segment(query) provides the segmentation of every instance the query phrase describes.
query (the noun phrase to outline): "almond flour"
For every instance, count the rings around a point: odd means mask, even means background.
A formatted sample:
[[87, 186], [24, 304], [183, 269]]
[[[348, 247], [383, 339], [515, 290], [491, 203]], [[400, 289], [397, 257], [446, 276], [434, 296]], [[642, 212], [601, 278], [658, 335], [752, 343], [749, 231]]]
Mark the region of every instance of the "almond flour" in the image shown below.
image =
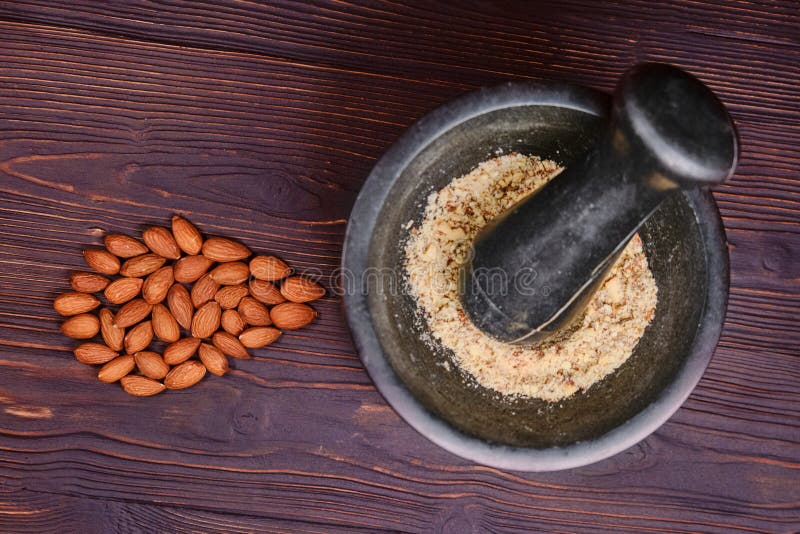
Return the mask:
[[422, 222], [411, 230], [405, 246], [407, 280], [411, 295], [415, 298], [431, 333], [438, 343], [452, 351], [456, 364], [484, 386], [505, 395], [539, 398], [548, 401], [557, 401], [588, 388], [612, 372], [628, 359], [654, 314], [657, 290], [638, 234], [629, 242], [601, 287], [591, 300], [579, 326], [556, 341], [547, 341], [535, 347], [522, 347], [503, 343], [489, 337], [476, 328], [465, 314], [458, 296], [457, 283], [460, 264], [468, 258], [473, 237], [485, 224], [556, 176], [562, 169], [554, 162], [513, 153], [482, 162], [477, 168], [429, 195]]

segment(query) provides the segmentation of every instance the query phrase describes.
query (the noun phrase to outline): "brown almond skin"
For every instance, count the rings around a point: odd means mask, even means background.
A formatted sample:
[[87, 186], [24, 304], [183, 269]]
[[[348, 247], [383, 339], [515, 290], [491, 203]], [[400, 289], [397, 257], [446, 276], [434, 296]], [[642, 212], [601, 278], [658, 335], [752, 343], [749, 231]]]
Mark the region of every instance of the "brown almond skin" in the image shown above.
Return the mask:
[[114, 322], [114, 314], [108, 308], [104, 308], [99, 311], [100, 331], [101, 335], [106, 345], [116, 351], [121, 351], [124, 346], [125, 329], [117, 326]]
[[177, 321], [166, 307], [162, 304], [154, 304], [151, 315], [154, 331], [156, 336], [163, 341], [170, 343], [177, 341], [180, 337], [180, 328]]
[[218, 290], [213, 299], [218, 302], [223, 309], [231, 309], [237, 307], [242, 298], [248, 295], [249, 292], [247, 286], [241, 285], [236, 285], [226, 286]]
[[148, 276], [142, 287], [142, 295], [146, 302], [153, 304], [159, 303], [165, 299], [168, 292], [174, 283], [173, 266], [166, 266], [157, 270]]
[[238, 338], [226, 332], [218, 331], [212, 337], [212, 344], [227, 355], [235, 358], [246, 359], [250, 358], [250, 356], [246, 349], [238, 339]]
[[281, 284], [280, 291], [283, 296], [289, 301], [301, 303], [309, 302], [321, 298], [325, 293], [325, 289], [320, 285], [308, 279], [298, 276], [292, 276], [285, 279]]
[[86, 272], [80, 271], [82, 272], [73, 272], [70, 276], [70, 285], [75, 291], [87, 293], [96, 293], [104, 290], [110, 282], [110, 280], [104, 276], [96, 273]]
[[191, 332], [193, 337], [202, 338], [208, 338], [219, 329], [221, 317], [221, 309], [219, 305], [216, 301], [210, 301], [205, 304], [196, 311], [193, 318]]
[[132, 375], [124, 376], [120, 381], [123, 389], [128, 393], [135, 396], [151, 396], [160, 393], [167, 388], [161, 383], [144, 376]]
[[223, 311], [221, 318], [221, 325], [224, 330], [232, 335], [237, 336], [245, 329], [247, 325], [236, 310], [230, 309]]
[[188, 256], [179, 259], [174, 266], [174, 276], [176, 281], [183, 283], [193, 283], [206, 273], [214, 262], [205, 256], [198, 255]]
[[151, 274], [163, 266], [166, 261], [165, 257], [155, 254], [146, 254], [134, 257], [127, 260], [123, 263], [119, 271], [122, 276], [131, 277], [142, 277]]
[[213, 237], [206, 240], [202, 246], [202, 254], [212, 260], [218, 262], [228, 262], [239, 261], [248, 258], [251, 254], [250, 249], [244, 245], [235, 241], [225, 238]]
[[84, 258], [88, 266], [100, 273], [107, 275], [114, 275], [120, 272], [120, 261], [116, 256], [105, 250], [97, 249], [87, 249], [83, 251]]
[[135, 362], [137, 367], [142, 374], [151, 379], [160, 380], [166, 376], [170, 369], [169, 365], [167, 365], [159, 354], [151, 351], [142, 351], [136, 353], [134, 356]]
[[204, 274], [193, 286], [191, 292], [191, 301], [195, 308], [199, 308], [208, 301], [212, 300], [217, 291], [219, 290], [220, 286], [217, 282], [213, 280], [210, 274]]
[[106, 363], [98, 372], [98, 379], [103, 382], [108, 383], [112, 383], [117, 381], [129, 374], [135, 367], [134, 357], [129, 355], [123, 355], [125, 356], [120, 356]]
[[248, 296], [241, 299], [237, 310], [244, 321], [253, 326], [267, 326], [273, 323], [272, 322], [269, 312], [265, 305], [253, 298]]
[[132, 327], [125, 336], [124, 341], [124, 345], [126, 353], [133, 354], [143, 350], [148, 347], [152, 340], [154, 335], [151, 321], [144, 321]]
[[273, 307], [270, 311], [270, 316], [275, 326], [282, 330], [295, 330], [303, 327], [311, 323], [316, 316], [316, 311], [306, 304], [290, 302], [286, 302]]
[[129, 258], [148, 253], [149, 249], [145, 245], [135, 238], [121, 234], [109, 234], [104, 237], [104, 243], [107, 250], [112, 254], [121, 258]]
[[129, 301], [138, 296], [143, 285], [143, 280], [140, 278], [123, 277], [111, 282], [106, 288], [104, 292], [105, 297], [111, 304], [122, 304]]
[[264, 280], [252, 279], [249, 284], [250, 295], [257, 300], [265, 304], [272, 306], [286, 301], [285, 297], [281, 294], [279, 289], [272, 283]]
[[278, 258], [273, 256], [256, 256], [251, 260], [249, 265], [252, 275], [258, 279], [268, 281], [277, 281], [283, 279], [291, 274], [291, 268], [284, 262]]
[[240, 262], [227, 262], [219, 265], [211, 271], [211, 277], [218, 283], [222, 285], [234, 285], [241, 284], [249, 279], [250, 273], [247, 264]]
[[92, 342], [88, 342], [80, 345], [73, 350], [74, 354], [77, 360], [83, 363], [92, 365], [105, 364], [120, 355], [115, 351], [103, 344]]
[[184, 389], [192, 386], [199, 382], [206, 374], [206, 367], [200, 362], [194, 360], [187, 361], [173, 368], [167, 375], [164, 380], [164, 385], [169, 389]]
[[180, 326], [187, 330], [190, 330], [194, 309], [189, 293], [183, 285], [179, 284], [174, 284], [167, 294], [167, 301], [169, 310]]
[[165, 348], [163, 356], [165, 363], [169, 365], [176, 365], [185, 361], [192, 357], [197, 350], [201, 342], [200, 338], [187, 337], [170, 344]]
[[143, 230], [142, 237], [146, 245], [156, 254], [165, 258], [174, 260], [181, 258], [181, 251], [172, 233], [167, 228], [155, 226]]
[[126, 328], [142, 321], [151, 313], [152, 305], [141, 299], [135, 299], [121, 306], [116, 315], [114, 322], [118, 327]]
[[68, 337], [75, 339], [88, 339], [94, 337], [100, 331], [100, 323], [98, 317], [88, 312], [83, 314], [75, 315], [66, 320], [61, 326], [61, 332]]
[[229, 363], [227, 358], [224, 353], [212, 345], [202, 343], [198, 350], [200, 360], [209, 372], [217, 376], [222, 376], [228, 372], [229, 368]]
[[280, 337], [281, 331], [272, 327], [250, 327], [239, 335], [240, 342], [247, 348], [261, 348], [272, 343]]
[[192, 255], [196, 255], [200, 253], [202, 248], [203, 240], [202, 236], [198, 229], [189, 221], [182, 217], [176, 215], [172, 217], [172, 233], [179, 247], [187, 254]]
[[71, 316], [88, 312], [96, 308], [100, 305], [100, 301], [91, 294], [78, 292], [71, 292], [61, 294], [54, 299], [53, 306], [56, 312], [63, 316]]

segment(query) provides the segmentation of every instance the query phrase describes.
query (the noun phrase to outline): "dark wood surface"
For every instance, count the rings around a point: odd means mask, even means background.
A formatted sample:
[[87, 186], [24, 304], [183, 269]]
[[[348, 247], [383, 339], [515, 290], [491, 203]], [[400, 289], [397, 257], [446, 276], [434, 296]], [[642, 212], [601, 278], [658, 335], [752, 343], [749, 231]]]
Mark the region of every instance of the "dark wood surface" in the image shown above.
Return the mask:
[[[22, 0], [0, 4], [0, 532], [502, 532], [547, 531], [791, 532], [800, 530], [800, 43], [800, 19], [797, 2], [602, 3], [378, 2], [45, 2]], [[348, 213], [372, 164], [408, 125], [439, 104], [476, 87], [513, 79], [560, 79], [609, 90], [625, 68], [646, 59], [677, 64], [700, 76], [723, 98], [737, 122], [744, 150], [736, 177], [715, 191], [730, 243], [732, 270], [731, 300], [723, 336], [710, 367], [696, 391], [666, 425], [637, 446], [601, 463], [565, 472], [538, 474], [504, 472], [466, 462], [432, 445], [401, 420], [377, 393], [354, 351], [336, 299], [324, 298], [317, 323], [238, 364], [230, 377], [208, 379], [196, 388], [141, 400], [94, 380], [92, 369], [73, 360], [50, 301], [67, 287], [67, 273], [82, 266], [80, 251], [110, 230], [134, 233], [177, 212], [187, 214], [204, 232], [238, 237], [256, 250], [278, 253], [300, 268], [320, 268], [327, 277], [337, 267]]]

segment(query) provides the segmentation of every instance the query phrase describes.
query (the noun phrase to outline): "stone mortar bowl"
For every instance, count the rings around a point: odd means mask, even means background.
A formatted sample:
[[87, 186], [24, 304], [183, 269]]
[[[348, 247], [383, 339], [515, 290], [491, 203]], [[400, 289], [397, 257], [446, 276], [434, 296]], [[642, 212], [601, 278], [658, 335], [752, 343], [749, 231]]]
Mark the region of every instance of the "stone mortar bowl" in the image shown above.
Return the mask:
[[610, 106], [610, 96], [582, 87], [559, 83], [511, 83], [469, 94], [440, 107], [413, 125], [376, 164], [358, 197], [347, 228], [342, 261], [345, 312], [359, 355], [379, 391], [405, 420], [428, 439], [455, 454], [482, 464], [510, 470], [547, 471], [581, 466], [607, 458], [639, 442], [663, 424], [689, 396], [707, 366], [720, 335], [726, 309], [729, 279], [728, 251], [719, 213], [709, 192], [700, 190], [683, 192], [664, 203], [639, 231], [659, 291], [656, 313], [628, 362], [589, 389], [556, 403], [533, 399], [508, 398], [481, 386], [454, 365], [442, 365], [451, 355], [447, 349], [421, 341], [427, 330], [404, 283], [404, 246], [408, 221], [420, 222], [427, 195], [499, 153], [518, 152], [550, 159], [567, 166], [597, 140]]

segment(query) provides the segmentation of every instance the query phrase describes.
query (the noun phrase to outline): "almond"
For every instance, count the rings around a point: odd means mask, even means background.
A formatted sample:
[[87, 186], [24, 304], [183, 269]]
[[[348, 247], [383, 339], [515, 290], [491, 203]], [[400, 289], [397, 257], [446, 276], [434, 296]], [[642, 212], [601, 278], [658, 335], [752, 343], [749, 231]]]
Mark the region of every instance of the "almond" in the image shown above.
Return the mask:
[[145, 254], [128, 259], [124, 262], [119, 271], [122, 276], [131, 277], [142, 277], [152, 273], [163, 266], [166, 260], [164, 257], [156, 254]]
[[232, 309], [224, 310], [221, 317], [221, 325], [224, 330], [232, 335], [237, 336], [245, 329], [246, 323], [237, 311]]
[[246, 349], [238, 339], [238, 338], [226, 332], [218, 331], [213, 335], [212, 340], [213, 345], [227, 355], [235, 358], [248, 359], [250, 356]]
[[200, 253], [203, 242], [202, 236], [198, 229], [189, 221], [176, 215], [172, 217], [172, 233], [180, 249], [191, 255], [196, 255]]
[[167, 294], [167, 300], [169, 309], [172, 315], [183, 328], [188, 330], [191, 328], [191, 324], [194, 308], [189, 294], [185, 287], [180, 284], [174, 284]]
[[91, 294], [78, 292], [71, 292], [61, 294], [54, 299], [53, 306], [56, 312], [63, 316], [70, 316], [88, 312], [94, 309], [100, 305], [100, 301]]
[[116, 351], [119, 351], [123, 349], [124, 343], [125, 329], [114, 324], [114, 314], [108, 308], [104, 308], [99, 311], [100, 331], [102, 337], [107, 346]]
[[143, 280], [139, 278], [132, 278], [124, 277], [111, 282], [105, 289], [104, 294], [107, 300], [113, 304], [121, 304], [129, 301], [137, 296], [142, 288]]
[[199, 279], [211, 266], [214, 262], [205, 256], [199, 255], [193, 256], [185, 256], [176, 262], [174, 268], [174, 276], [176, 281], [184, 283], [192, 283]]
[[179, 340], [181, 334], [179, 324], [167, 308], [161, 304], [155, 304], [152, 310], [152, 317], [153, 329], [157, 337], [163, 341], [170, 343]]
[[219, 329], [221, 317], [221, 309], [219, 304], [215, 301], [210, 301], [205, 304], [196, 311], [192, 320], [191, 332], [193, 337], [202, 338], [210, 337], [213, 333]]
[[165, 348], [163, 356], [165, 363], [169, 365], [176, 365], [187, 360], [195, 354], [201, 342], [201, 339], [192, 337], [188, 337], [172, 343]]
[[216, 292], [214, 299], [220, 304], [221, 308], [226, 309], [235, 308], [243, 297], [247, 296], [249, 292], [247, 287], [243, 285], [230, 285], [222, 288]]
[[241, 299], [237, 310], [244, 321], [253, 326], [266, 326], [272, 324], [268, 309], [264, 305], [253, 298], [248, 296]]
[[251, 260], [249, 267], [252, 274], [257, 279], [269, 281], [277, 281], [282, 279], [291, 274], [291, 268], [284, 262], [278, 258], [273, 256], [257, 256]]
[[250, 256], [252, 252], [245, 245], [229, 239], [216, 237], [213, 237], [206, 240], [202, 246], [202, 251], [203, 255], [214, 261], [221, 262], [230, 262], [242, 260]]
[[140, 322], [146, 318], [150, 313], [153, 306], [142, 299], [135, 299], [123, 305], [118, 311], [114, 321], [117, 326], [124, 328], [131, 326]]
[[199, 350], [199, 358], [208, 371], [209, 372], [217, 376], [222, 376], [227, 373], [229, 366], [228, 360], [224, 353], [214, 346], [205, 343], [200, 345]]
[[275, 326], [283, 330], [293, 330], [301, 328], [309, 324], [316, 316], [316, 311], [306, 304], [291, 302], [286, 302], [273, 307], [270, 311], [270, 316]]
[[298, 276], [292, 276], [287, 278], [281, 283], [280, 292], [289, 301], [301, 303], [308, 302], [318, 299], [324, 295], [325, 291], [322, 286], [308, 279]]
[[159, 303], [164, 300], [174, 281], [173, 270], [173, 266], [167, 266], [159, 269], [148, 276], [142, 287], [142, 295], [146, 302], [153, 304]]
[[129, 355], [124, 355], [116, 358], [103, 365], [98, 373], [99, 380], [106, 383], [112, 383], [117, 381], [129, 374], [135, 367], [134, 357]]
[[93, 293], [101, 291], [110, 283], [109, 279], [99, 274], [87, 272], [75, 272], [70, 275], [70, 284], [75, 291], [89, 293]]
[[104, 243], [108, 251], [114, 255], [123, 258], [129, 258], [148, 253], [149, 249], [142, 243], [138, 240], [132, 237], [120, 234], [109, 234], [104, 237]]
[[125, 392], [135, 396], [151, 396], [159, 393], [165, 390], [166, 388], [164, 384], [143, 376], [133, 375], [129, 375], [122, 378], [120, 382]]
[[206, 367], [198, 361], [187, 361], [173, 368], [167, 375], [164, 380], [164, 385], [170, 389], [185, 389], [199, 382], [206, 375]]
[[179, 259], [181, 256], [181, 251], [173, 235], [168, 229], [161, 227], [153, 226], [144, 230], [142, 237], [146, 245], [156, 254], [165, 258], [172, 259]]
[[107, 275], [116, 275], [120, 270], [120, 262], [118, 258], [106, 250], [94, 249], [87, 249], [83, 251], [84, 258], [87, 264], [94, 270]]
[[144, 350], [151, 342], [153, 338], [153, 329], [151, 321], [146, 321], [136, 325], [127, 332], [124, 339], [124, 346], [127, 353], [132, 354]]
[[171, 368], [166, 364], [161, 356], [157, 353], [149, 351], [142, 351], [136, 353], [134, 357], [136, 365], [142, 374], [149, 378], [159, 380], [164, 378]]
[[105, 364], [120, 355], [118, 353], [105, 345], [99, 343], [89, 342], [76, 347], [73, 352], [77, 360], [83, 363], [92, 365]]
[[68, 337], [76, 339], [88, 339], [93, 337], [100, 331], [100, 325], [98, 317], [89, 313], [85, 313], [69, 317], [61, 326], [61, 332]]
[[198, 308], [210, 300], [212, 300], [217, 291], [219, 290], [220, 286], [209, 274], [205, 274], [193, 286], [191, 292], [191, 300], [194, 307]]
[[260, 348], [269, 345], [280, 337], [281, 331], [272, 327], [251, 327], [238, 336], [240, 341], [246, 348]]
[[222, 285], [234, 285], [243, 283], [249, 278], [250, 274], [247, 264], [240, 262], [227, 262], [219, 265], [211, 271], [211, 277], [218, 283]]
[[277, 287], [270, 282], [264, 280], [254, 279], [250, 281], [249, 286], [250, 293], [252, 297], [261, 302], [268, 305], [273, 305], [281, 303], [286, 300]]

